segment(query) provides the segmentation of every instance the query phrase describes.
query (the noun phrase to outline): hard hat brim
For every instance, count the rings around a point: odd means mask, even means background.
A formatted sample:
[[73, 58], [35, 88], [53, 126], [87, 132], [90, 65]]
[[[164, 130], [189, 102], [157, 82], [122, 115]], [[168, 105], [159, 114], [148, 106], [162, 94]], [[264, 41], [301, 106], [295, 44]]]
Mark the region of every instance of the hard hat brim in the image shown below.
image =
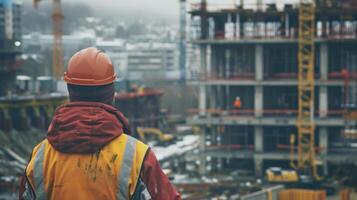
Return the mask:
[[116, 80], [116, 74], [115, 74], [112, 76], [105, 79], [98, 80], [94, 79], [88, 79], [70, 78], [68, 77], [66, 72], [64, 73], [64, 77], [63, 79], [66, 83], [75, 85], [92, 86], [97, 86], [104, 85], [112, 83]]

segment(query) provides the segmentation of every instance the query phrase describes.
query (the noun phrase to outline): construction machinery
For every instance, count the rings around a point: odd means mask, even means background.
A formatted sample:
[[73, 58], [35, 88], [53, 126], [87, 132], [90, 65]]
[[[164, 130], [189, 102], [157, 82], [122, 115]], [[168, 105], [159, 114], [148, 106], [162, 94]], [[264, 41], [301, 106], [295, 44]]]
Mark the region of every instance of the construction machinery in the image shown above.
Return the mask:
[[147, 143], [150, 141], [154, 141], [158, 142], [158, 145], [167, 145], [171, 143], [175, 140], [175, 137], [172, 135], [163, 133], [160, 129], [156, 128], [148, 127], [137, 127], [137, 133], [139, 137], [139, 139], [145, 143]]
[[[63, 73], [63, 52], [62, 41], [63, 29], [62, 25], [63, 17], [61, 4], [61, 0], [53, 0], [53, 9], [52, 13], [53, 29], [53, 62], [52, 66], [53, 72], [53, 76], [58, 80], [62, 77]], [[38, 7], [38, 3], [43, 0], [33, 0], [33, 4], [36, 9]]]
[[297, 171], [295, 170], [285, 170], [279, 167], [271, 167], [266, 170], [266, 172], [267, 180], [271, 183], [282, 183], [287, 184], [292, 183], [296, 183], [299, 181], [299, 177]]

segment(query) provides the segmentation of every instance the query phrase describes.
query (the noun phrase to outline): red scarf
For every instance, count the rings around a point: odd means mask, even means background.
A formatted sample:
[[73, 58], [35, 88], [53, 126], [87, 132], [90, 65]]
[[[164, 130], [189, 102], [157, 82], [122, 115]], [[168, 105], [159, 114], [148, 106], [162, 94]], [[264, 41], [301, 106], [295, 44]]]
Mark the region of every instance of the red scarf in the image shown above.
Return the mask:
[[108, 143], [123, 133], [130, 134], [128, 122], [122, 113], [113, 107], [102, 103], [92, 102], [72, 102], [58, 107], [48, 130], [47, 138], [50, 144], [57, 150], [63, 153], [95, 153]]

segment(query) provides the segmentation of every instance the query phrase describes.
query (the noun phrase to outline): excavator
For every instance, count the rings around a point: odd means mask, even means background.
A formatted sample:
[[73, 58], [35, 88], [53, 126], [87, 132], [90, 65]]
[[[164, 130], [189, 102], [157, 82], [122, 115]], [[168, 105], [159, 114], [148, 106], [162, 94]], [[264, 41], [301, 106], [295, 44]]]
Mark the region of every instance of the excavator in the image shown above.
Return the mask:
[[137, 127], [136, 129], [140, 140], [145, 143], [147, 143], [153, 141], [157, 142], [157, 144], [161, 146], [165, 146], [171, 144], [175, 141], [176, 138], [172, 135], [163, 133], [160, 129], [156, 128], [148, 127]]

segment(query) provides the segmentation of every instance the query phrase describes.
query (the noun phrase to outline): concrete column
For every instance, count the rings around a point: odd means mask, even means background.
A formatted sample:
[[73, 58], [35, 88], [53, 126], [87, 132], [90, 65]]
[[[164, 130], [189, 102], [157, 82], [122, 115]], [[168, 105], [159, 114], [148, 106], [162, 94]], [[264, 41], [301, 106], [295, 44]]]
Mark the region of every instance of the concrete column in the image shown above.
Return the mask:
[[285, 17], [285, 35], [286, 37], [290, 37], [289, 29], [290, 27], [289, 18], [289, 14], [286, 14]]
[[[218, 128], [219, 127], [215, 126], [210, 129], [211, 130], [210, 133], [211, 137], [210, 142], [211, 140], [211, 145], [217, 145], [218, 129]], [[217, 166], [218, 164], [218, 159], [214, 157], [212, 157], [210, 163], [211, 167], [211, 171], [213, 171], [213, 172], [218, 170]]]
[[328, 47], [326, 43], [322, 43], [321, 45], [320, 43], [320, 72], [321, 80], [327, 80], [328, 78]]
[[327, 127], [320, 127], [319, 132], [319, 147], [321, 148], [321, 152], [320, 152], [322, 159], [323, 165], [324, 175], [328, 174], [327, 160], [326, 159], [328, 151], [328, 131]]
[[[262, 153], [263, 151], [263, 131], [263, 127], [260, 126], [256, 126], [254, 129], [254, 149], [255, 153]], [[256, 176], [262, 176], [263, 174], [263, 160], [260, 158], [254, 157], [255, 172]]]
[[260, 85], [256, 86], [255, 87], [254, 104], [255, 113], [254, 111], [256, 117], [261, 117], [263, 114], [263, 87]]
[[263, 159], [259, 158], [254, 158], [255, 171], [255, 175], [258, 177], [264, 176], [263, 175]]
[[232, 109], [232, 102], [230, 102], [230, 88], [227, 84], [225, 87], [225, 105], [224, 109], [227, 110]]
[[[255, 78], [257, 82], [259, 82], [263, 80], [263, 46], [259, 44], [255, 46]], [[260, 117], [262, 116], [263, 104], [263, 88], [261, 85], [257, 85], [255, 88], [254, 104], [255, 114], [256, 117]]]
[[231, 49], [229, 48], [227, 48], [225, 52], [225, 70], [224, 74], [225, 72], [224, 78], [230, 78], [231, 75], [230, 70], [231, 65], [230, 61], [231, 57]]
[[209, 89], [208, 93], [212, 95], [209, 96], [209, 108], [216, 109], [217, 107], [216, 99], [217, 91], [215, 88], [217, 86], [210, 86]]
[[[205, 45], [201, 45], [200, 54], [200, 74], [201, 80], [205, 81], [206, 79], [207, 73], [206, 75], [207, 59], [207, 46]], [[200, 115], [204, 115], [206, 114], [207, 104], [206, 88], [204, 83], [202, 83], [199, 87], [199, 113]]]
[[[323, 81], [328, 79], [328, 47], [326, 43], [322, 43], [321, 45], [320, 43], [320, 76], [322, 81]], [[328, 105], [328, 91], [326, 86], [320, 86], [319, 89], [319, 105], [320, 117], [327, 117]]]
[[320, 114], [319, 116], [323, 118], [323, 117], [327, 117], [328, 107], [328, 93], [327, 86], [320, 86], [319, 89], [319, 108]]
[[206, 114], [207, 103], [206, 94], [206, 88], [204, 84], [199, 86], [199, 114], [203, 116]]
[[206, 74], [207, 64], [207, 45], [201, 45], [200, 48], [200, 73], [203, 78], [205, 78]]
[[255, 77], [256, 81], [262, 81], [263, 79], [263, 45], [259, 44], [255, 46]]
[[205, 152], [206, 138], [205, 134], [206, 132], [205, 128], [202, 128], [202, 130], [200, 136], [199, 144], [200, 154], [200, 161], [199, 170], [199, 174], [204, 175], [206, 172], [206, 159]]
[[263, 0], [257, 0], [257, 10], [262, 11], [263, 9]]
[[212, 71], [212, 65], [215, 66], [215, 57], [214, 52], [212, 46], [213, 45], [208, 45], [207, 52], [207, 62], [208, 60], [207, 64], [206, 71], [207, 76], [210, 76]]
[[328, 153], [327, 152], [328, 144], [328, 131], [327, 127], [320, 127], [319, 130], [319, 147], [323, 149], [322, 150], [321, 153], [324, 154]]
[[255, 152], [263, 152], [263, 128], [260, 126], [256, 126], [254, 129], [254, 148]]
[[238, 12], [236, 15], [235, 33], [235, 36], [238, 40], [240, 37], [240, 16]]

